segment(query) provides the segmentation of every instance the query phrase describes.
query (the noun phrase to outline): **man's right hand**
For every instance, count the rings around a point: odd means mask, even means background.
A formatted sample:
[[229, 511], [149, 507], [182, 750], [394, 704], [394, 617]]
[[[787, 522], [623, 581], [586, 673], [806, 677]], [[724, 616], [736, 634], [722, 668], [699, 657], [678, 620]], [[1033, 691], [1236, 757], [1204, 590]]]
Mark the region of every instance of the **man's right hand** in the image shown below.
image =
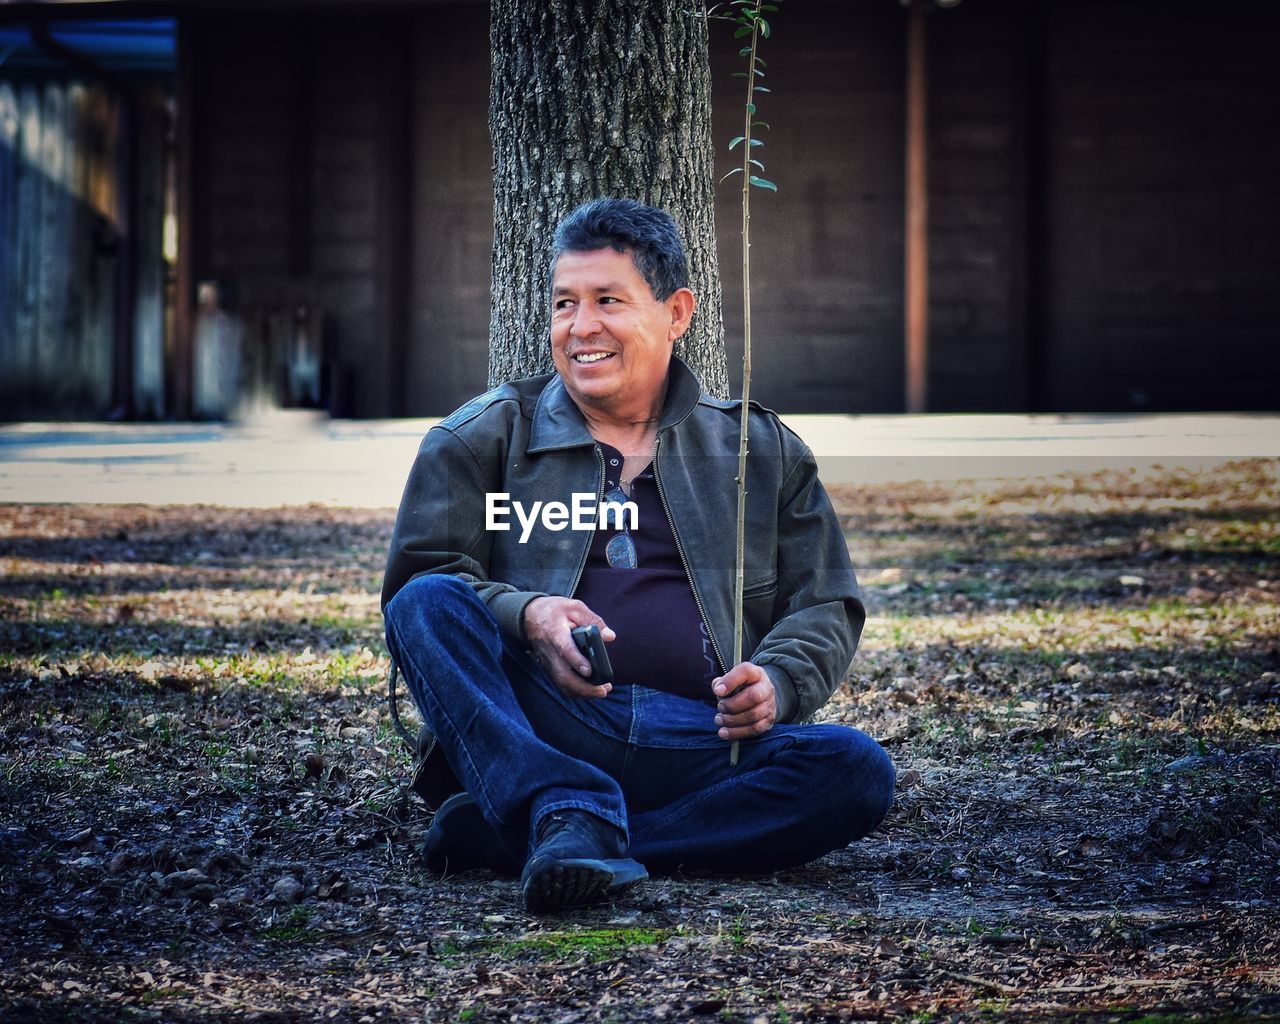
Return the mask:
[[546, 596], [536, 598], [523, 608], [523, 625], [525, 638], [539, 663], [564, 695], [579, 698], [603, 698], [611, 691], [611, 684], [593, 685], [587, 679], [591, 671], [590, 664], [573, 642], [570, 631], [578, 626], [597, 625], [604, 640], [613, 641], [615, 633], [581, 601], [560, 597]]

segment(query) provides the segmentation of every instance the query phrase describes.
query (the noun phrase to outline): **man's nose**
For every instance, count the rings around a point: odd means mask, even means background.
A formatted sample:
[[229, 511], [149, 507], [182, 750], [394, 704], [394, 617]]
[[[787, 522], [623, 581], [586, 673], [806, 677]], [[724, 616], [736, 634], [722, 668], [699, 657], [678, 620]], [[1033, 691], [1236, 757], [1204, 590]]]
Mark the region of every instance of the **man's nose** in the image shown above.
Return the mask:
[[576, 308], [571, 330], [575, 337], [588, 337], [600, 331], [600, 322], [594, 304], [585, 302], [579, 304]]

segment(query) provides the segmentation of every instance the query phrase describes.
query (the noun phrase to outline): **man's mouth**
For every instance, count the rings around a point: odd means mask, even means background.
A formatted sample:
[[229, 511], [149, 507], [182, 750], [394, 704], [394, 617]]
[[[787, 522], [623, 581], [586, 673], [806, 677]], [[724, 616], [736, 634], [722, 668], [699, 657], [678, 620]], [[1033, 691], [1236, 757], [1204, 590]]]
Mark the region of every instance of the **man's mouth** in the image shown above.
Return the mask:
[[573, 361], [580, 364], [589, 364], [598, 362], [612, 357], [615, 353], [607, 352], [596, 352], [592, 353], [577, 354], [572, 357]]

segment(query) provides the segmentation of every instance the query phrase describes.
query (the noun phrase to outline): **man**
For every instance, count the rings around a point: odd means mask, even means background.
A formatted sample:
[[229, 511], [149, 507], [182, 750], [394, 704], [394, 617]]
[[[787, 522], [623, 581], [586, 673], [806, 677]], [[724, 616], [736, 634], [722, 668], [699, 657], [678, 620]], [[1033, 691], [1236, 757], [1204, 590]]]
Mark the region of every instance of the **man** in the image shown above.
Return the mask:
[[[441, 804], [423, 845], [429, 869], [437, 873], [483, 867], [520, 874], [525, 906], [537, 913], [611, 898], [646, 877], [646, 868], [762, 872], [806, 862], [872, 831], [893, 801], [894, 769], [874, 739], [840, 725], [797, 725], [826, 702], [850, 663], [865, 617], [843, 536], [808, 449], [771, 412], [751, 410], [743, 640], [750, 659], [731, 666], [739, 403], [710, 399], [672, 349], [694, 315], [685, 255], [674, 220], [664, 212], [631, 200], [604, 199], [577, 208], [557, 229], [551, 290], [551, 344], [555, 373], [500, 386], [459, 409], [427, 434], [408, 480], [392, 541], [383, 594], [388, 645], [444, 758], [436, 787], [463, 789]], [[600, 684], [570, 638], [573, 627], [599, 627], [616, 673], [614, 685]], [[633, 505], [634, 517], [601, 525], [568, 512], [608, 495]], [[742, 740], [739, 764], [730, 765], [729, 742]]]

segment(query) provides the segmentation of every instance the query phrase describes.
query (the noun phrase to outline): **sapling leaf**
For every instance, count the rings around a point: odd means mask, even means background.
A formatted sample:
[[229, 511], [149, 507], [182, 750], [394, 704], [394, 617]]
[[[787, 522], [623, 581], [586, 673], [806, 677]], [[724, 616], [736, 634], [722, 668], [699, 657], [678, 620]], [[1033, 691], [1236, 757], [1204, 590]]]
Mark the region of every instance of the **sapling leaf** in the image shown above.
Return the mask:
[[756, 92], [766, 93], [770, 93], [772, 91], [767, 87], [762, 86], [758, 86], [754, 88]]
[[[759, 167], [762, 171], [765, 169], [763, 163], [757, 159], [751, 158], [748, 162], [753, 165]], [[739, 167], [738, 170], [742, 170]]]
[[749, 26], [740, 26], [735, 33], [735, 38], [740, 38], [749, 35], [753, 32], [753, 27]]
[[720, 179], [720, 183], [722, 183], [730, 177], [743, 172], [743, 167], [734, 167]]
[[742, 48], [739, 52], [739, 56], [750, 56], [751, 52], [751, 47], [747, 46]]
[[757, 15], [758, 23], [763, 35], [766, 39], [770, 37], [771, 32], [769, 24], [764, 18]]
[[747, 113], [750, 115], [754, 115], [756, 112], [756, 105], [753, 103], [747, 103], [746, 106]]
[[777, 186], [771, 181], [755, 175], [751, 175], [749, 179], [751, 185], [777, 192]]
[[766, 122], [762, 120], [752, 121], [752, 127], [761, 127], [767, 130], [770, 130], [770, 125]]

